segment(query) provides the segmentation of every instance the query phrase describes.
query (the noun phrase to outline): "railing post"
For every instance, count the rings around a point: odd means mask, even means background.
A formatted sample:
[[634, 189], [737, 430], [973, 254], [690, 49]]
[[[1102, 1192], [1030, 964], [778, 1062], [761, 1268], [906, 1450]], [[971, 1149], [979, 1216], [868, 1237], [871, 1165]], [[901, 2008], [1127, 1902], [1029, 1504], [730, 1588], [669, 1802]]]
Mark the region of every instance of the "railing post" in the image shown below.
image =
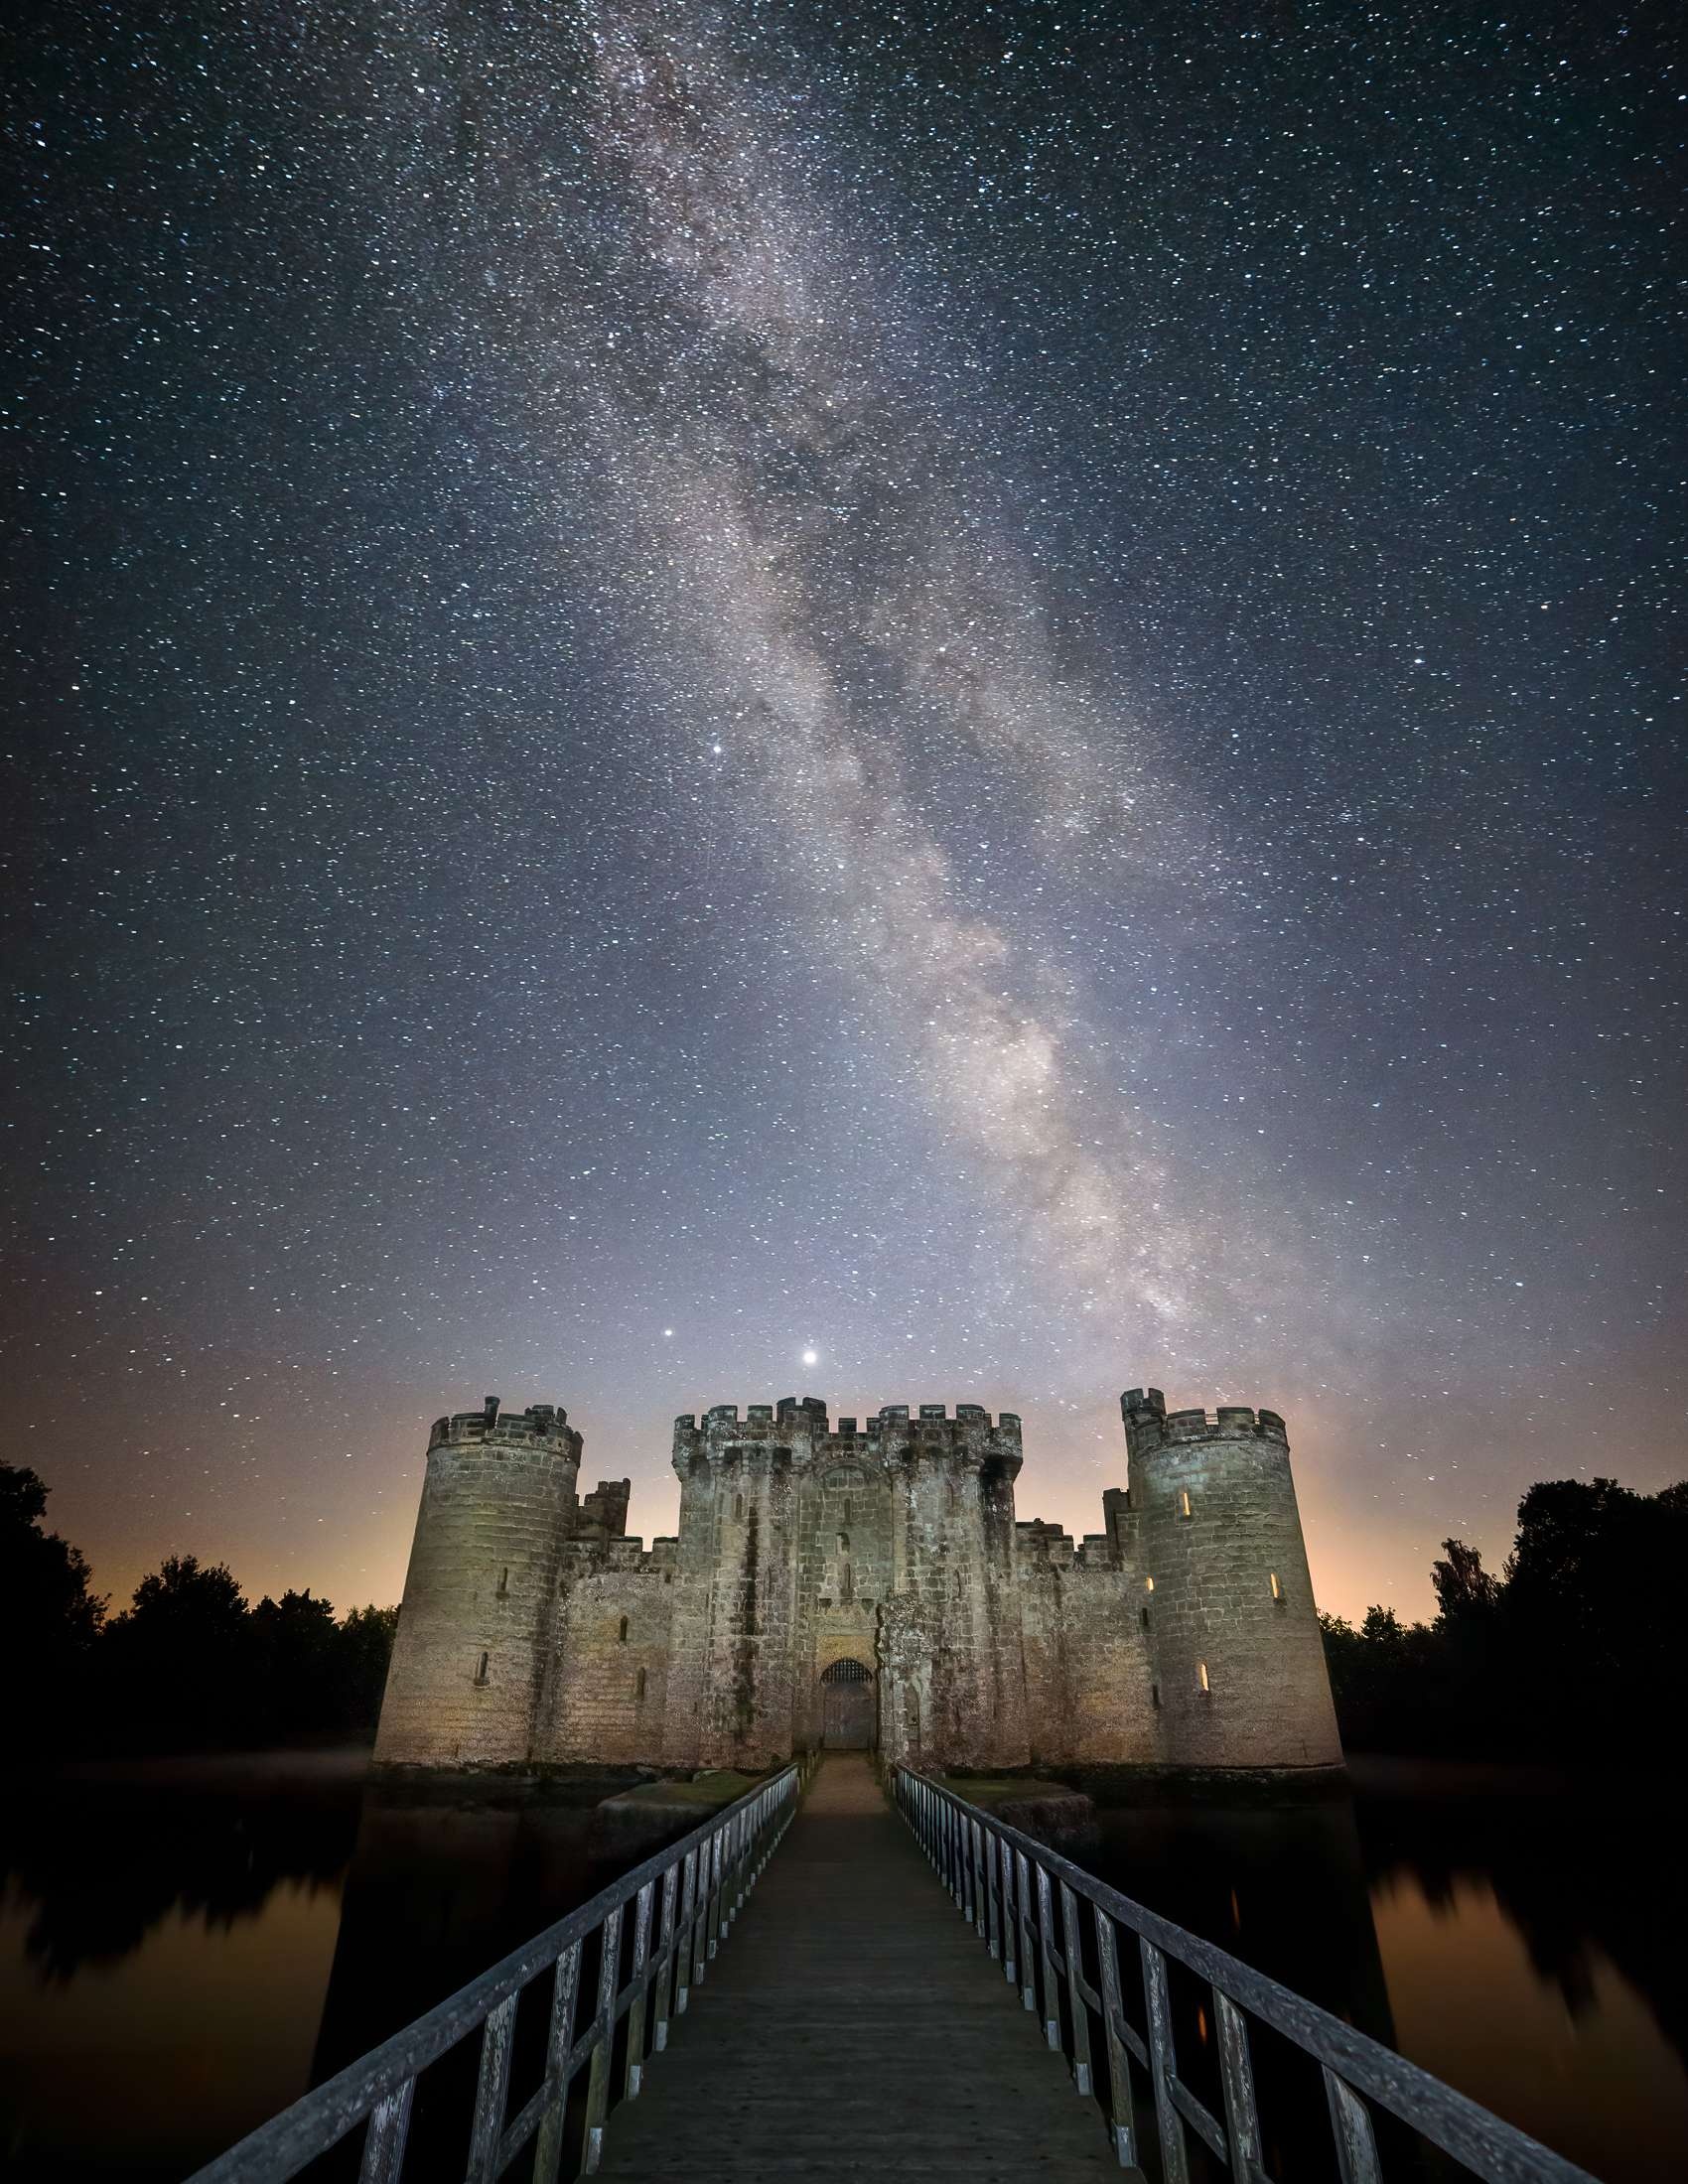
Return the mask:
[[1232, 2175], [1244, 2179], [1261, 2163], [1261, 2140], [1246, 2022], [1243, 2012], [1220, 1988], [1211, 1985]]
[[663, 1890], [659, 1934], [658, 1972], [655, 1986], [656, 1997], [652, 2033], [654, 2050], [659, 2053], [666, 2049], [677, 1960], [677, 1910], [680, 1870], [678, 1861], [668, 1866], [663, 1876]]
[[1017, 1985], [1017, 1972], [1019, 1957], [1017, 1946], [1018, 1927], [1016, 1906], [1014, 1852], [1006, 1838], [999, 1838], [1002, 1896], [1002, 1948], [1005, 1979], [1011, 1986]]
[[1370, 2116], [1361, 2098], [1327, 2064], [1323, 2068], [1341, 2184], [1380, 2184], [1381, 2172]]
[[1025, 2009], [1035, 2013], [1037, 2009], [1036, 1977], [1033, 1958], [1033, 1929], [1032, 1894], [1029, 1863], [1025, 1852], [1016, 1850], [1016, 1856], [1019, 1932], [1019, 1967], [1022, 1998]]
[[1051, 1885], [1048, 1871], [1040, 1861], [1037, 1865], [1038, 1914], [1042, 1982], [1043, 2020], [1048, 2044], [1052, 2050], [1059, 2051], [1061, 2045], [1059, 2004], [1055, 1974]]
[[715, 1901], [715, 1916], [710, 1954], [712, 1960], [719, 1952], [719, 1946], [726, 1939], [732, 1923], [732, 1891], [734, 1883], [733, 1848], [733, 1823], [727, 1822], [721, 1828], [716, 1839], [719, 1846], [718, 1879]]
[[648, 1977], [648, 1951], [654, 1883], [648, 1881], [636, 1892], [626, 2078], [627, 2099], [632, 2100], [638, 2098], [642, 2081]]
[[483, 2032], [479, 2075], [465, 2184], [492, 2184], [499, 2138], [502, 2132], [509, 2078], [514, 2017], [519, 1995], [514, 1993], [497, 2004], [486, 2017]]
[[683, 1864], [683, 1882], [675, 1972], [676, 1981], [675, 2014], [683, 2014], [687, 2008], [696, 1952], [698, 1847], [694, 1846], [686, 1855]]
[[708, 1961], [714, 1957], [716, 1949], [720, 1864], [720, 1835], [714, 1831], [700, 1851], [700, 1919], [697, 1950], [694, 1955], [693, 1983], [698, 1986], [704, 1982]]
[[1059, 1887], [1069, 2011], [1072, 2030], [1072, 2064], [1075, 2089], [1081, 2095], [1088, 2096], [1092, 2090], [1093, 2050], [1088, 2007], [1083, 1994], [1080, 1937], [1076, 1898], [1070, 1886], [1063, 1880]]
[[984, 1827], [984, 1888], [987, 1944], [990, 1957], [996, 1961], [1002, 1952], [1002, 1922], [1000, 1892], [999, 1839], [988, 1820]]
[[1157, 2116], [1157, 2128], [1164, 2184], [1188, 2184], [1188, 2155], [1184, 2122], [1172, 2094], [1177, 2077], [1175, 2044], [1165, 1960], [1162, 1952], [1145, 1937], [1140, 1937], [1149, 2036], [1148, 2043]]
[[552, 2089], [539, 2125], [531, 2184], [555, 2184], [559, 2169], [569, 2093], [568, 2065], [572, 2049], [583, 1944], [577, 1941], [564, 1951], [555, 1968], [546, 2061], [546, 2084]]
[[1115, 1927], [1111, 1916], [1098, 1904], [1093, 1907], [1099, 1972], [1105, 2046], [1109, 2070], [1110, 2133], [1117, 2159], [1122, 2167], [1138, 2167], [1137, 2131], [1128, 2053], [1120, 2033], [1124, 2011]]
[[359, 2184], [396, 2184], [402, 2167], [414, 2093], [414, 2079], [410, 2079], [379, 2102], [370, 2114], [361, 2156]]
[[734, 1892], [737, 1884], [736, 1836], [735, 1824], [729, 1821], [723, 1824], [721, 1832], [721, 1864], [715, 1932], [717, 1943], [723, 1942], [730, 1931], [736, 1909]]
[[614, 2041], [624, 1906], [618, 1904], [606, 1917], [601, 1933], [601, 1958], [586, 2106], [582, 2173], [595, 2174], [601, 2158]]

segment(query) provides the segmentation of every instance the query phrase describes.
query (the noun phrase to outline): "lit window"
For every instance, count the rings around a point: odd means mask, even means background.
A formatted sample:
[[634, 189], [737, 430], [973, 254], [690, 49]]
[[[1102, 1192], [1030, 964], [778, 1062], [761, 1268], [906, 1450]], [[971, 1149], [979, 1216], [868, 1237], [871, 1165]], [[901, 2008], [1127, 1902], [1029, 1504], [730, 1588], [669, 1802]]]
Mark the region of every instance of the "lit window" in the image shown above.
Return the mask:
[[1188, 1520], [1193, 1514], [1191, 1494], [1188, 1490], [1183, 1490], [1180, 1495], [1181, 1515]]
[[1283, 1589], [1277, 1572], [1274, 1570], [1269, 1573], [1269, 1579], [1272, 1599], [1281, 1602], [1284, 1597]]
[[1155, 1581], [1152, 1575], [1145, 1577], [1145, 1589], [1150, 1592], [1153, 1592], [1155, 1588]]
[[1198, 1662], [1196, 1666], [1198, 1685], [1201, 1692], [1207, 1695], [1210, 1691], [1210, 1686], [1208, 1670], [1205, 1662]]

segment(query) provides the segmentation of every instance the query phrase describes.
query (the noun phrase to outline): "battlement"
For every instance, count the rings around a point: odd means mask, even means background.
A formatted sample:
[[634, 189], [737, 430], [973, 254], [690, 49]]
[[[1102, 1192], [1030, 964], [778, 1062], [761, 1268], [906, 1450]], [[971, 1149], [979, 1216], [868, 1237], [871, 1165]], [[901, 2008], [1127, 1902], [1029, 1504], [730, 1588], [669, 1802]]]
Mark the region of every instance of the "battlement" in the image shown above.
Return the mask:
[[993, 1428], [989, 1410], [976, 1404], [956, 1404], [952, 1418], [943, 1404], [920, 1404], [913, 1415], [911, 1405], [883, 1405], [878, 1414], [866, 1423], [869, 1436], [906, 1428], [912, 1436], [935, 1437], [939, 1427], [950, 1430], [944, 1437], [954, 1437], [956, 1428], [982, 1427], [989, 1433], [1004, 1434], [1015, 1441], [1020, 1438], [1021, 1420], [1017, 1414], [1002, 1412]]
[[1015, 1528], [1018, 1553], [1022, 1563], [1036, 1567], [1066, 1568], [1071, 1566], [1074, 1556], [1074, 1543], [1070, 1534], [1057, 1524], [1043, 1519], [1017, 1520]]
[[520, 1412], [502, 1412], [498, 1397], [488, 1396], [481, 1410], [437, 1418], [430, 1430], [429, 1446], [490, 1444], [538, 1448], [550, 1453], [571, 1454], [578, 1459], [583, 1443], [581, 1433], [569, 1427], [565, 1409], [539, 1402]]
[[656, 1536], [646, 1550], [639, 1536], [606, 1538], [602, 1533], [590, 1533], [562, 1542], [560, 1550], [562, 1569], [573, 1580], [607, 1571], [655, 1579], [671, 1576], [678, 1566], [678, 1539], [673, 1536]]
[[1287, 1448], [1287, 1433], [1283, 1419], [1273, 1411], [1242, 1406], [1219, 1406], [1211, 1418], [1203, 1409], [1190, 1409], [1169, 1413], [1161, 1390], [1129, 1390], [1120, 1399], [1129, 1457], [1146, 1456], [1168, 1446], [1203, 1441], [1258, 1438]]
[[618, 1481], [600, 1480], [593, 1491], [581, 1499], [578, 1526], [582, 1532], [597, 1532], [613, 1540], [625, 1535], [631, 1498], [631, 1481], [625, 1478]]
[[1118, 1568], [1112, 1539], [1106, 1534], [1087, 1534], [1075, 1545], [1072, 1536], [1056, 1523], [1037, 1519], [1017, 1520], [1015, 1528], [1019, 1561], [1030, 1571], [1047, 1569], [1072, 1572], [1113, 1571]]
[[863, 1425], [855, 1416], [843, 1416], [831, 1427], [826, 1403], [819, 1398], [788, 1396], [774, 1404], [749, 1404], [741, 1420], [738, 1404], [721, 1403], [700, 1414], [679, 1414], [673, 1423], [676, 1454], [726, 1442], [776, 1440], [805, 1430], [811, 1442], [835, 1454], [841, 1445], [853, 1444], [870, 1454], [882, 1439], [900, 1437], [915, 1443], [964, 1440], [980, 1428], [991, 1440], [1020, 1447], [1022, 1421], [1018, 1414], [1003, 1411], [994, 1423], [988, 1410], [978, 1404], [958, 1403], [951, 1414], [943, 1404], [885, 1405]]
[[825, 1430], [828, 1413], [826, 1403], [819, 1398], [788, 1396], [774, 1404], [750, 1404], [741, 1423], [738, 1404], [723, 1403], [712, 1406], [701, 1415], [701, 1425], [698, 1414], [680, 1414], [674, 1420], [675, 1435], [702, 1433], [715, 1438], [727, 1433], [736, 1435], [786, 1426], [798, 1418]]

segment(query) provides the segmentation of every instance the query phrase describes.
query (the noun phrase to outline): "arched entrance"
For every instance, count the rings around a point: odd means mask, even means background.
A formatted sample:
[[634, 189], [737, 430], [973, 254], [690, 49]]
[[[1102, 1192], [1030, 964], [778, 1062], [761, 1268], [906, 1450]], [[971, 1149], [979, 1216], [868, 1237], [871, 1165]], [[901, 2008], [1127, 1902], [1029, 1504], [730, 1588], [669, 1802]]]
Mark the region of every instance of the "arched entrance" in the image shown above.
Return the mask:
[[823, 1701], [823, 1746], [829, 1750], [871, 1749], [875, 1742], [876, 1711], [874, 1679], [871, 1670], [859, 1660], [846, 1658], [833, 1662], [820, 1676]]

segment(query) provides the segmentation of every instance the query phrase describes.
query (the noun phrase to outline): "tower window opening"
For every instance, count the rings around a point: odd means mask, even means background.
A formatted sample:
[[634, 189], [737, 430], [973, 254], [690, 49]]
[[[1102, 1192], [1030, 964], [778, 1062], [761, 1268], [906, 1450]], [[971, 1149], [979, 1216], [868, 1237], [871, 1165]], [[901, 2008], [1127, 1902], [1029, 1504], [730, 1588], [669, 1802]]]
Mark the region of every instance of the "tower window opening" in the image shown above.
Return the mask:
[[745, 1512], [744, 1498], [742, 1494], [735, 1494], [733, 1508], [733, 1515], [736, 1520], [742, 1520]]
[[508, 1585], [509, 1571], [506, 1565], [501, 1570], [498, 1582], [495, 1591], [497, 1597], [503, 1598], [508, 1596]]
[[1180, 1496], [1180, 1510], [1182, 1518], [1189, 1519], [1193, 1516], [1192, 1498], [1189, 1490], [1182, 1490]]
[[624, 1615], [620, 1620], [618, 1634], [618, 1641], [623, 1644], [627, 1642], [629, 1634], [629, 1618]]
[[1151, 1704], [1153, 1708], [1160, 1710], [1162, 1704], [1160, 1684], [1156, 1682], [1151, 1684]]
[[1281, 1603], [1284, 1598], [1284, 1592], [1277, 1572], [1274, 1570], [1269, 1573], [1269, 1579], [1271, 1595], [1274, 1600]]
[[1146, 1605], [1140, 1608], [1140, 1624], [1142, 1629], [1146, 1631], [1150, 1629], [1151, 1625], [1150, 1610]]
[[1207, 1664], [1203, 1661], [1198, 1661], [1196, 1665], [1198, 1688], [1204, 1694], [1210, 1694], [1210, 1684]]
[[634, 1695], [635, 1701], [641, 1701], [645, 1698], [646, 1686], [646, 1670], [641, 1667], [636, 1673], [634, 1685]]
[[490, 1680], [489, 1675], [490, 1655], [484, 1650], [479, 1657], [477, 1669], [473, 1681], [478, 1686], [486, 1686]]
[[1155, 1581], [1152, 1575], [1146, 1575], [1144, 1582], [1146, 1591], [1152, 1593], [1155, 1588]]

